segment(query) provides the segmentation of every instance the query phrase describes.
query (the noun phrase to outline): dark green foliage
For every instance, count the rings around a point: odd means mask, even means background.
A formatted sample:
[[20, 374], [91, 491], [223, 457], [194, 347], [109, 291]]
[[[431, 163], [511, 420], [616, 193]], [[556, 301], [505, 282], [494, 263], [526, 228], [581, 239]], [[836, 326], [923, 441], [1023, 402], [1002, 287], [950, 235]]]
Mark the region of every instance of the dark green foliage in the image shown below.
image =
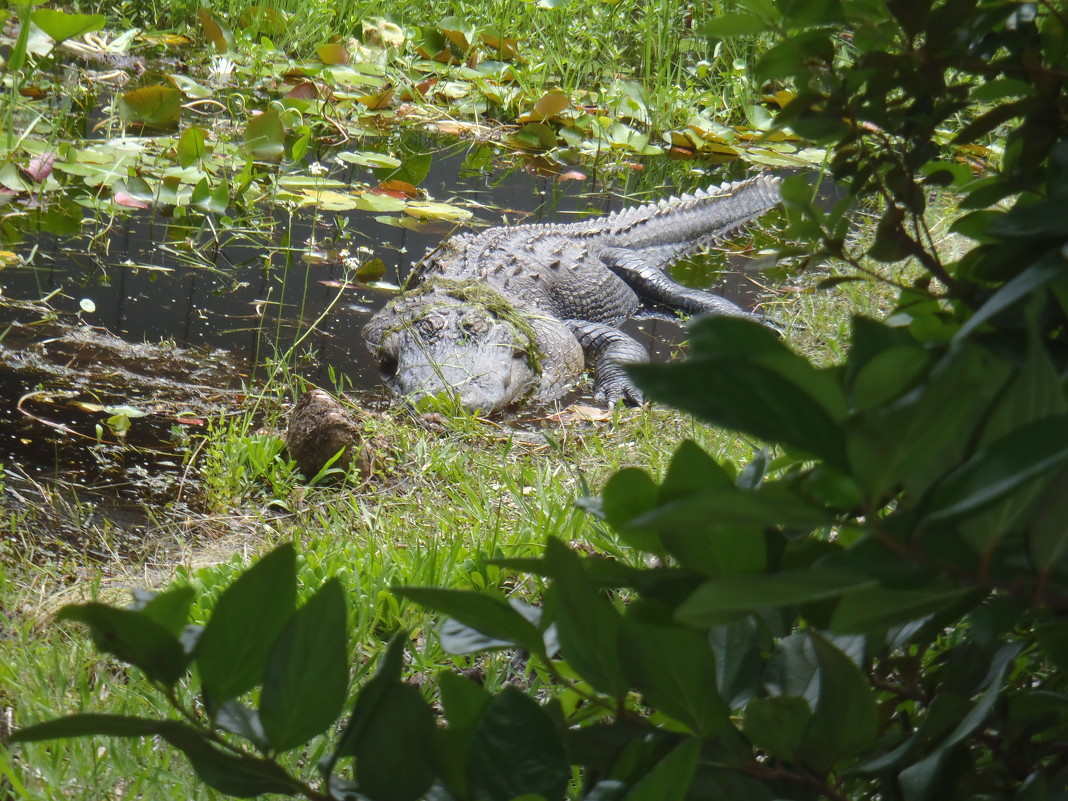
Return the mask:
[[[437, 677], [442, 722], [421, 690], [403, 682], [404, 636], [395, 638], [362, 688], [334, 753], [322, 762], [320, 790], [288, 776], [272, 758], [329, 729], [347, 682], [342, 588], [330, 582], [297, 612], [293, 549], [269, 554], [224, 593], [194, 649], [180, 636], [190, 598], [182, 589], [123, 611], [88, 603], [61, 614], [89, 625], [99, 647], [144, 671], [195, 723], [83, 714], [19, 730], [14, 741], [85, 735], [159, 736], [184, 752], [204, 782], [233, 796], [270, 792], [393, 801], [580, 797], [589, 800], [834, 798], [1052, 800], [1068, 793], [1068, 575], [1068, 325], [1068, 73], [1068, 20], [1058, 6], [971, 0], [867, 2], [742, 0], [752, 14], [717, 17], [705, 30], [713, 37], [772, 30], [784, 35], [757, 66], [759, 78], [795, 91], [779, 123], [831, 148], [830, 170], [847, 196], [829, 211], [818, 207], [804, 177], [789, 178], [783, 192], [793, 234], [812, 243], [811, 257], [834, 256], [861, 266], [845, 239], [851, 202], [874, 197], [882, 208], [870, 259], [916, 258], [929, 275], [901, 291], [898, 310], [887, 322], [856, 319], [845, 364], [817, 369], [760, 326], [734, 319], [702, 319], [692, 329], [693, 353], [685, 363], [632, 369], [648, 395], [767, 442], [779, 458], [762, 455], [735, 478], [691, 442], [682, 443], [663, 478], [623, 469], [606, 484], [598, 510], [644, 569], [582, 555], [551, 539], [541, 560], [500, 561], [497, 566], [547, 578], [543, 608], [453, 590], [402, 588], [400, 594], [445, 612], [441, 641], [457, 653], [513, 646], [530, 652], [542, 694], [565, 688], [568, 703], [542, 703], [512, 686], [495, 695], [454, 674]], [[932, 191], [949, 185], [970, 213], [955, 226], [976, 244], [956, 262], [943, 262], [922, 217]], [[212, 716], [202, 720], [178, 697], [191, 658]], [[239, 699], [262, 684], [258, 713]], [[222, 732], [238, 733], [261, 753], [247, 752]], [[1003, 134], [1004, 154], [985, 146]]]

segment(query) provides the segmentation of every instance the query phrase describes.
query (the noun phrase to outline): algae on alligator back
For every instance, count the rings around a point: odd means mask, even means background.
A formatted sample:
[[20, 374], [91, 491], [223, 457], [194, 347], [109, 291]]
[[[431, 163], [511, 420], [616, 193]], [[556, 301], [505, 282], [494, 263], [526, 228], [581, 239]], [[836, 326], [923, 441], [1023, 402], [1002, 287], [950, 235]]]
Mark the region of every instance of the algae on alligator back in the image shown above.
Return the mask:
[[491, 412], [528, 400], [550, 401], [560, 397], [588, 366], [595, 371], [595, 395], [600, 402], [638, 404], [644, 399], [623, 370], [624, 365], [649, 359], [644, 347], [618, 328], [645, 304], [687, 313], [754, 317], [736, 305], [712, 293], [690, 289], [671, 280], [664, 271], [677, 260], [724, 239], [780, 202], [779, 179], [766, 174], [571, 224], [503, 226], [457, 236], [429, 254], [412, 282], [414, 288], [388, 304], [363, 328], [363, 336], [388, 385], [399, 394], [416, 399], [446, 391], [472, 411]]

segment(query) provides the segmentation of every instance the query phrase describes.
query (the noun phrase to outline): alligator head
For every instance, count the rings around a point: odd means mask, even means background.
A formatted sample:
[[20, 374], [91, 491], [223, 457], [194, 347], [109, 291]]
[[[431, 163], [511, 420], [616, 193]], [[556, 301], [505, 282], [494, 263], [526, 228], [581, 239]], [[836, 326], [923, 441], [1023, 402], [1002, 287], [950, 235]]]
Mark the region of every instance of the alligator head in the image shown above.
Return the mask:
[[533, 324], [498, 293], [480, 282], [433, 279], [387, 304], [363, 329], [363, 337], [390, 389], [412, 400], [443, 393], [452, 394], [462, 405], [475, 412], [492, 412], [534, 395], [540, 385], [541, 357]]

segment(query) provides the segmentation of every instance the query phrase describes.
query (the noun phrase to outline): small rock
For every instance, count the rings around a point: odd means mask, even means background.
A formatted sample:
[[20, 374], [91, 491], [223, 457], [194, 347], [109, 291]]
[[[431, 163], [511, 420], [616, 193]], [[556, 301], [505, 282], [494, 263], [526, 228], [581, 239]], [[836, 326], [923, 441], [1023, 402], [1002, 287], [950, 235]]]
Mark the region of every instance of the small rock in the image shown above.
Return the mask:
[[[345, 470], [356, 460], [362, 476], [366, 478], [373, 471], [374, 455], [365, 440], [364, 429], [353, 415], [328, 393], [320, 389], [312, 389], [302, 394], [292, 410], [284, 439], [289, 452], [303, 474], [309, 479], [317, 474], [336, 453], [345, 450], [333, 466]], [[357, 410], [356, 414], [362, 418], [363, 413]]]

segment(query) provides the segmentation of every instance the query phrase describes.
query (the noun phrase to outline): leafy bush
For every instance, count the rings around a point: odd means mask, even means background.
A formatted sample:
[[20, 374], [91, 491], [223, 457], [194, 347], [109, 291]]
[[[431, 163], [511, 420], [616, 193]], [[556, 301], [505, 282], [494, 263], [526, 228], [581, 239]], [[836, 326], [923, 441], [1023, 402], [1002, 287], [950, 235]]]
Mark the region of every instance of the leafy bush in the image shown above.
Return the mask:
[[[1048, 799], [1068, 793], [1068, 689], [1060, 669], [1068, 667], [1068, 410], [1064, 379], [1068, 265], [1068, 95], [1065, 91], [1066, 19], [1058, 7], [972, 0], [768, 4], [751, 0], [756, 22], [723, 17], [710, 34], [770, 29], [789, 34], [757, 66], [761, 81], [789, 81], [796, 93], [779, 122], [832, 149], [831, 171], [848, 196], [829, 212], [816, 207], [808, 184], [792, 178], [783, 189], [792, 232], [815, 244], [809, 257], [835, 256], [863, 268], [863, 257], [847, 239], [849, 204], [872, 195], [883, 201], [877, 236], [865, 256], [886, 262], [915, 257], [929, 275], [902, 291], [898, 310], [885, 322], [856, 318], [845, 364], [818, 369], [759, 326], [733, 319], [703, 319], [692, 328], [692, 355], [682, 363], [632, 368], [647, 395], [766, 441], [782, 455], [759, 459], [737, 473], [684, 442], [660, 482], [638, 470], [621, 470], [587, 506], [645, 559], [646, 568], [580, 555], [553, 539], [542, 558], [500, 564], [549, 579], [542, 609], [513, 604], [488, 594], [406, 587], [398, 592], [450, 615], [440, 631], [443, 643], [456, 653], [515, 646], [532, 654], [531, 668], [555, 679], [559, 693], [545, 705], [511, 687], [494, 696], [452, 673], [437, 678], [442, 725], [421, 691], [401, 680], [403, 639], [393, 640], [375, 677], [363, 685], [317, 788], [295, 777], [275, 759], [329, 729], [345, 698], [344, 599], [332, 581], [296, 612], [291, 549], [275, 551], [226, 591], [200, 637], [181, 634], [189, 592], [175, 589], [132, 611], [82, 604], [61, 614], [89, 624], [100, 647], [141, 668], [173, 702], [183, 720], [156, 721], [83, 714], [19, 730], [15, 741], [86, 734], [157, 735], [185, 752], [204, 782], [235, 796], [277, 791], [314, 798], [509, 799], [524, 795], [594, 799], [775, 798]], [[946, 184], [960, 193], [963, 215], [954, 228], [977, 242], [960, 260], [945, 261], [935, 247], [923, 217], [930, 191]], [[204, 711], [181, 697], [190, 664], [198, 668]], [[261, 685], [256, 712], [238, 699]], [[338, 765], [352, 757], [356, 768], [338, 779]]]

